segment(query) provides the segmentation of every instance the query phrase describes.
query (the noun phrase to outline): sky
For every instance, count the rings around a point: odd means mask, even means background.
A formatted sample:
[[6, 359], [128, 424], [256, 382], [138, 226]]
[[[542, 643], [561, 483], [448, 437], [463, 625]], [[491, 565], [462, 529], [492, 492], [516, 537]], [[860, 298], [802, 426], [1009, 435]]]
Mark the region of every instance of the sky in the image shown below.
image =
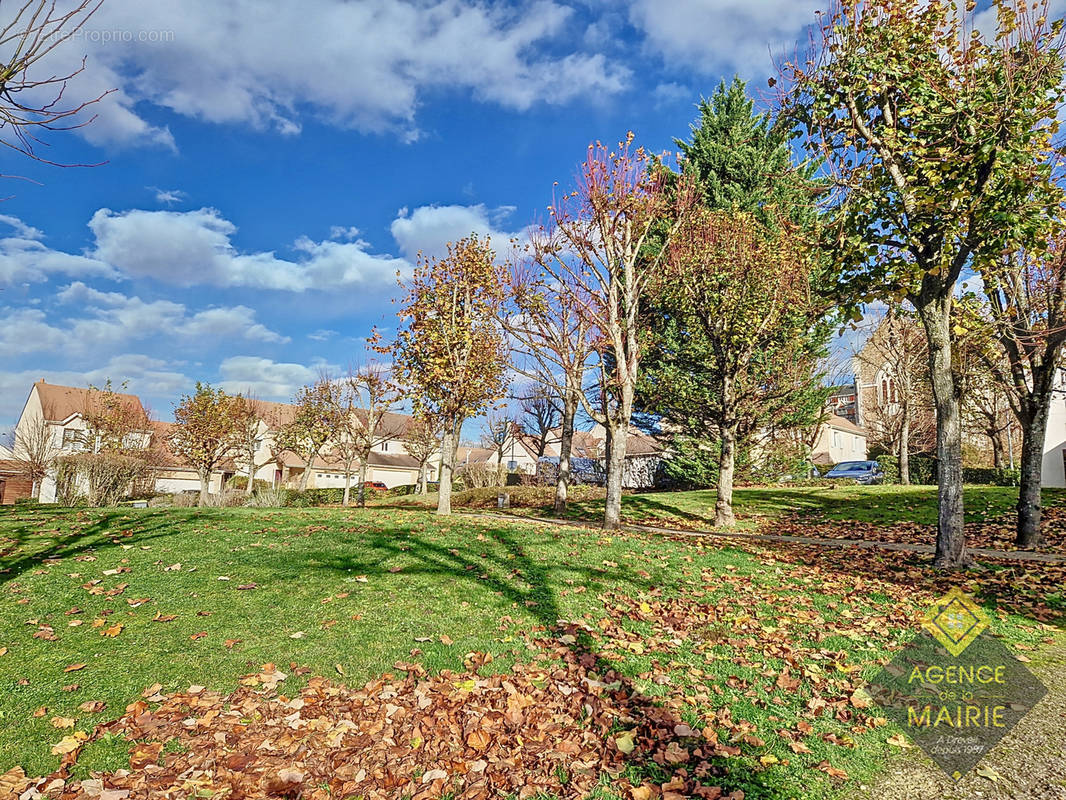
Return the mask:
[[687, 136], [699, 97], [739, 73], [757, 98], [765, 95], [775, 59], [792, 55], [825, 0], [570, 0], [494, 3], [465, 0], [106, 0], [77, 36], [63, 43], [38, 65], [40, 73], [65, 74], [86, 63], [65, 91], [70, 103], [108, 94], [91, 107], [97, 118], [78, 130], [49, 132], [41, 156], [78, 167], [45, 166], [4, 147], [0, 199], [0, 430], [14, 422], [35, 379], [78, 386], [110, 380], [143, 397], [159, 419], [170, 419], [176, 400], [200, 381], [283, 401], [325, 368], [336, 373], [365, 358], [364, 339], [375, 325], [389, 338], [397, 323], [398, 275], [409, 274], [418, 252], [439, 256], [448, 242], [476, 230], [503, 245], [511, 235], [543, 219], [555, 181], [567, 186], [591, 141], [616, 142], [632, 129], [639, 144], [657, 152], [674, 149], [672, 138]]

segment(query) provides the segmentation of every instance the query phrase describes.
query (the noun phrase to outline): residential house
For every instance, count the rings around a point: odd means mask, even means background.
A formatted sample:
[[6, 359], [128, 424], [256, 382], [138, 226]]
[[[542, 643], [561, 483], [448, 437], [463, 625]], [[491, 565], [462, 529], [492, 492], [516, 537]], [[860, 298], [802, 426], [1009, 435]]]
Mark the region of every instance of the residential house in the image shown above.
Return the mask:
[[811, 452], [812, 462], [817, 466], [833, 465], [845, 461], [859, 461], [867, 459], [868, 448], [866, 431], [847, 418], [832, 413], [819, 426]]
[[[42, 380], [33, 385], [16, 426], [16, 437], [29, 432], [33, 426], [44, 424], [51, 430], [56, 453], [60, 455], [88, 451], [97, 447], [85, 418], [92, 413], [91, 405], [98, 400], [98, 394], [86, 389], [48, 384]], [[148, 451], [157, 491], [170, 493], [200, 490], [197, 470], [174, 453], [169, 442], [175, 423], [150, 420], [139, 398], [128, 393], [112, 393], [119, 407], [131, 422], [126, 447]], [[255, 478], [277, 486], [298, 487], [307, 467], [300, 458], [288, 452], [274, 452], [274, 433], [291, 418], [296, 408], [289, 404], [260, 401], [261, 414]], [[382, 421], [382, 426], [392, 437], [375, 445], [368, 460], [367, 481], [381, 482], [390, 487], [418, 483], [418, 463], [405, 449], [401, 438], [411, 419], [408, 415], [389, 413]], [[330, 458], [327, 451], [311, 465], [307, 488], [342, 487], [345, 483], [344, 468]], [[18, 463], [6, 458], [0, 458], [1, 503], [11, 503], [19, 497], [30, 496], [33, 487], [23, 486]], [[246, 475], [247, 468], [228, 458], [211, 476], [209, 486], [211, 493], [219, 493], [233, 475]], [[54, 502], [56, 498], [55, 476], [51, 475], [41, 484], [41, 502]], [[428, 465], [428, 480], [435, 480], [439, 462], [439, 456]], [[358, 482], [359, 472], [356, 464], [349, 479], [353, 485]]]

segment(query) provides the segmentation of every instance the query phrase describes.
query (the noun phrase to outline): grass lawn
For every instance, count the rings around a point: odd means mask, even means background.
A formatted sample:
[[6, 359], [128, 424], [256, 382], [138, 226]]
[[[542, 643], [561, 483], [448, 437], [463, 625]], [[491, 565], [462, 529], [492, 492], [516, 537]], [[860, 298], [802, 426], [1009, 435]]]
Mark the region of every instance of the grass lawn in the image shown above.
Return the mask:
[[[559, 620], [578, 620], [591, 632], [581, 643], [625, 678], [631, 691], [650, 703], [664, 703], [697, 730], [728, 708], [740, 754], [714, 762], [721, 784], [759, 798], [833, 796], [841, 782], [817, 765], [827, 763], [859, 781], [873, 774], [887, 757], [886, 730], [853, 709], [840, 717], [810, 711], [814, 696], [840, 703], [905, 635], [915, 614], [954, 580], [979, 589], [972, 576], [931, 577], [909, 556], [861, 554], [863, 568], [827, 563], [812, 569], [794, 559], [651, 535], [608, 535], [514, 521], [441, 520], [421, 510], [261, 509], [68, 510], [3, 508], [0, 519], [0, 773], [19, 763], [32, 776], [58, 768], [50, 747], [73, 729], [89, 733], [97, 723], [116, 718], [153, 683], [165, 693], [197, 684], [227, 693], [264, 663], [308, 669], [283, 685], [288, 696], [314, 674], [357, 685], [391, 670], [397, 660], [416, 660], [430, 671], [461, 670], [470, 651], [493, 653], [492, 672], [545, 655], [529, 633], [554, 628]], [[845, 513], [848, 494], [880, 498], [886, 513], [903, 514], [909, 504], [924, 508], [928, 490], [837, 490], [818, 495], [818, 513]], [[105, 735], [84, 748], [72, 773], [78, 777], [127, 765], [129, 742]], [[1016, 603], [994, 615], [997, 631], [1022, 648], [1034, 648], [1050, 634]], [[669, 769], [640, 756], [639, 747], [625, 776], [633, 782], [669, 780]], [[786, 509], [757, 490], [741, 490], [746, 509]], [[1009, 490], [972, 490], [991, 507], [1006, 508]], [[684, 493], [668, 502], [694, 510], [704, 493]], [[800, 680], [798, 687], [773, 681], [788, 670]], [[602, 797], [615, 797], [611, 779], [604, 777]], [[629, 497], [630, 514], [641, 497]]]
[[[741, 524], [754, 518], [795, 516], [808, 521], [851, 521], [884, 524], [911, 522], [923, 525], [935, 525], [937, 517], [937, 488], [933, 486], [880, 486], [838, 485], [834, 487], [763, 487], [737, 488], [734, 493], [734, 508]], [[633, 494], [623, 498], [623, 513], [628, 521], [684, 525], [688, 527], [704, 527], [713, 525], [715, 494], [713, 490]], [[965, 486], [964, 491], [966, 522], [984, 522], [1012, 513], [1018, 499], [1018, 489], [1013, 487]], [[597, 518], [602, 515], [602, 502], [573, 503], [570, 513], [574, 519]], [[1045, 506], [1062, 505], [1066, 500], [1066, 489], [1045, 489], [1042, 496]]]

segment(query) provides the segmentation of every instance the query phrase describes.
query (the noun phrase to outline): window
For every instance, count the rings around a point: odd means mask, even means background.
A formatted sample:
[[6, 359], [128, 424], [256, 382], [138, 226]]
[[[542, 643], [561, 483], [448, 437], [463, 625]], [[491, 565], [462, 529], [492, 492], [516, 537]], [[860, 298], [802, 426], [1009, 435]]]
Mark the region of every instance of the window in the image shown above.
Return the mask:
[[388, 444], [390, 444], [386, 441], [387, 442], [382, 442], [382, 452], [388, 452]]
[[839, 431], [834, 430], [832, 433], [832, 447], [841, 447], [841, 437]]
[[507, 467], [508, 471], [512, 471], [512, 472], [517, 470], [517, 462], [513, 460], [507, 461]]
[[63, 429], [62, 438], [62, 449], [69, 450], [81, 449], [82, 437], [81, 432], [75, 429]]

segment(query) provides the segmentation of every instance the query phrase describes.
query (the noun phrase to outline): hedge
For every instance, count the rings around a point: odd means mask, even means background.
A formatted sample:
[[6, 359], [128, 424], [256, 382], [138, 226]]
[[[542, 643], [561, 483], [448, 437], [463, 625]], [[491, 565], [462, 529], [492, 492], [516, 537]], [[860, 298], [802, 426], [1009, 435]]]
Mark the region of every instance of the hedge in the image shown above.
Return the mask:
[[[540, 508], [553, 506], [555, 496], [555, 486], [514, 486], [504, 490], [497, 487], [464, 490], [452, 496], [452, 505], [457, 507], [476, 508], [497, 508], [497, 495], [504, 491], [509, 495], [509, 505], [513, 508]], [[604, 499], [606, 495], [604, 488], [587, 485], [575, 485], [568, 488], [568, 500], [577, 502]]]

